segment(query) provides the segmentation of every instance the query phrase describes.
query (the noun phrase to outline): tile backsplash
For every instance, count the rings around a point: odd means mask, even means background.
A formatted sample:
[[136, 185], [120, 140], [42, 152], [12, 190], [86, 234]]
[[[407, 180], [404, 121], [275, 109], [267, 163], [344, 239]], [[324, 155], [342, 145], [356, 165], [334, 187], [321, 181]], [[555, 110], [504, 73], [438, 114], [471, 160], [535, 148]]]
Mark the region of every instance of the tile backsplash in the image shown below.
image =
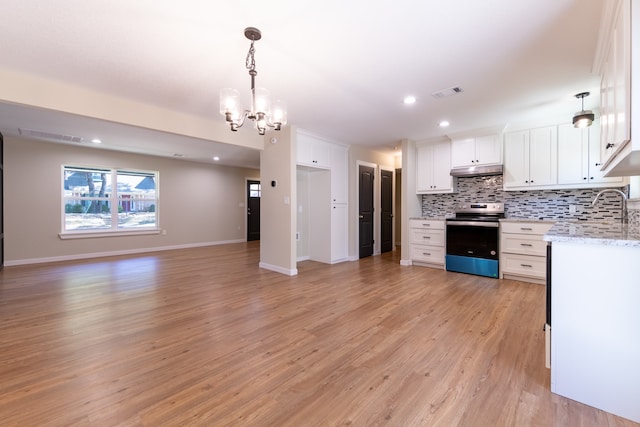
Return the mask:
[[[426, 217], [440, 217], [453, 214], [456, 205], [465, 202], [503, 202], [505, 206], [505, 217], [539, 219], [549, 219], [607, 221], [620, 221], [622, 203], [620, 195], [615, 193], [605, 193], [600, 197], [595, 206], [591, 205], [593, 199], [601, 189], [512, 191], [507, 192], [503, 190], [503, 178], [501, 174], [494, 176], [466, 177], [458, 177], [458, 192], [451, 194], [422, 195], [422, 215]], [[630, 223], [640, 222], [640, 210], [628, 210]], [[612, 187], [623, 191], [628, 195], [628, 186], [623, 187]], [[571, 205], [575, 206], [575, 213], [570, 211]]]

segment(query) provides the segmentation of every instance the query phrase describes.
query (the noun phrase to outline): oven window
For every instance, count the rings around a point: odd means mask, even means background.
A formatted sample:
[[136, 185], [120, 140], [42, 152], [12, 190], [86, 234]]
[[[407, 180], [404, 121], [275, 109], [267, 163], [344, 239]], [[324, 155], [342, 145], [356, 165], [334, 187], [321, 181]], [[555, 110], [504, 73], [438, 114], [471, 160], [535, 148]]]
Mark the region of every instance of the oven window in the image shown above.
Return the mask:
[[495, 227], [469, 226], [463, 225], [447, 225], [446, 246], [446, 253], [450, 255], [468, 256], [473, 257], [497, 260], [499, 258], [498, 243], [499, 228]]

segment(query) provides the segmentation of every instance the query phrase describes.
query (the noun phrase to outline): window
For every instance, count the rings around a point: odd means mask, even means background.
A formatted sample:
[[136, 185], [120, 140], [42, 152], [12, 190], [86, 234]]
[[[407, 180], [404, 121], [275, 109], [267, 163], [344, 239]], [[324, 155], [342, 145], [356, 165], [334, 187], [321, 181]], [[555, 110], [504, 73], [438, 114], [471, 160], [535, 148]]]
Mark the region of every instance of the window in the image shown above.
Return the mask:
[[96, 232], [146, 230], [156, 230], [158, 226], [158, 193], [157, 188], [158, 172], [148, 172], [113, 169], [88, 168], [71, 166], [63, 166], [63, 232]]

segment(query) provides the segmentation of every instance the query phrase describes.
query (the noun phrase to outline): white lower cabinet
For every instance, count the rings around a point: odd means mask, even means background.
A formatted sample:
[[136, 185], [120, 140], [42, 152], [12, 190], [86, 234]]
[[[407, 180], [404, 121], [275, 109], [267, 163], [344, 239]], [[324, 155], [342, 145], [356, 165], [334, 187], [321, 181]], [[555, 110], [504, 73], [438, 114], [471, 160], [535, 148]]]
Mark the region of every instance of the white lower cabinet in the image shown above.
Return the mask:
[[546, 283], [546, 250], [547, 244], [543, 239], [543, 235], [553, 226], [553, 222], [533, 221], [529, 222], [521, 221], [502, 221], [501, 225], [500, 256], [500, 277], [542, 284]]
[[445, 249], [445, 220], [417, 219], [411, 219], [409, 231], [410, 247], [410, 256], [413, 264], [422, 265], [440, 268], [444, 267]]

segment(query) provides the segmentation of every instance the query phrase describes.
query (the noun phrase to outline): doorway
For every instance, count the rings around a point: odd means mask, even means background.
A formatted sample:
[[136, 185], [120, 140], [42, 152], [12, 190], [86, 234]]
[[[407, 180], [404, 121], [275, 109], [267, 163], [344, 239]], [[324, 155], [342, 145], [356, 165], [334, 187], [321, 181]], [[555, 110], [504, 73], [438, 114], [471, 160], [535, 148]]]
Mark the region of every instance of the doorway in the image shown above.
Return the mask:
[[393, 172], [388, 170], [381, 170], [380, 196], [381, 210], [381, 233], [380, 235], [381, 253], [389, 252], [393, 250]]
[[260, 181], [254, 180], [247, 180], [247, 241], [251, 241], [260, 240], [260, 209], [261, 187]]
[[369, 166], [359, 165], [358, 173], [359, 181], [359, 258], [367, 257], [373, 255], [374, 243], [374, 168]]

